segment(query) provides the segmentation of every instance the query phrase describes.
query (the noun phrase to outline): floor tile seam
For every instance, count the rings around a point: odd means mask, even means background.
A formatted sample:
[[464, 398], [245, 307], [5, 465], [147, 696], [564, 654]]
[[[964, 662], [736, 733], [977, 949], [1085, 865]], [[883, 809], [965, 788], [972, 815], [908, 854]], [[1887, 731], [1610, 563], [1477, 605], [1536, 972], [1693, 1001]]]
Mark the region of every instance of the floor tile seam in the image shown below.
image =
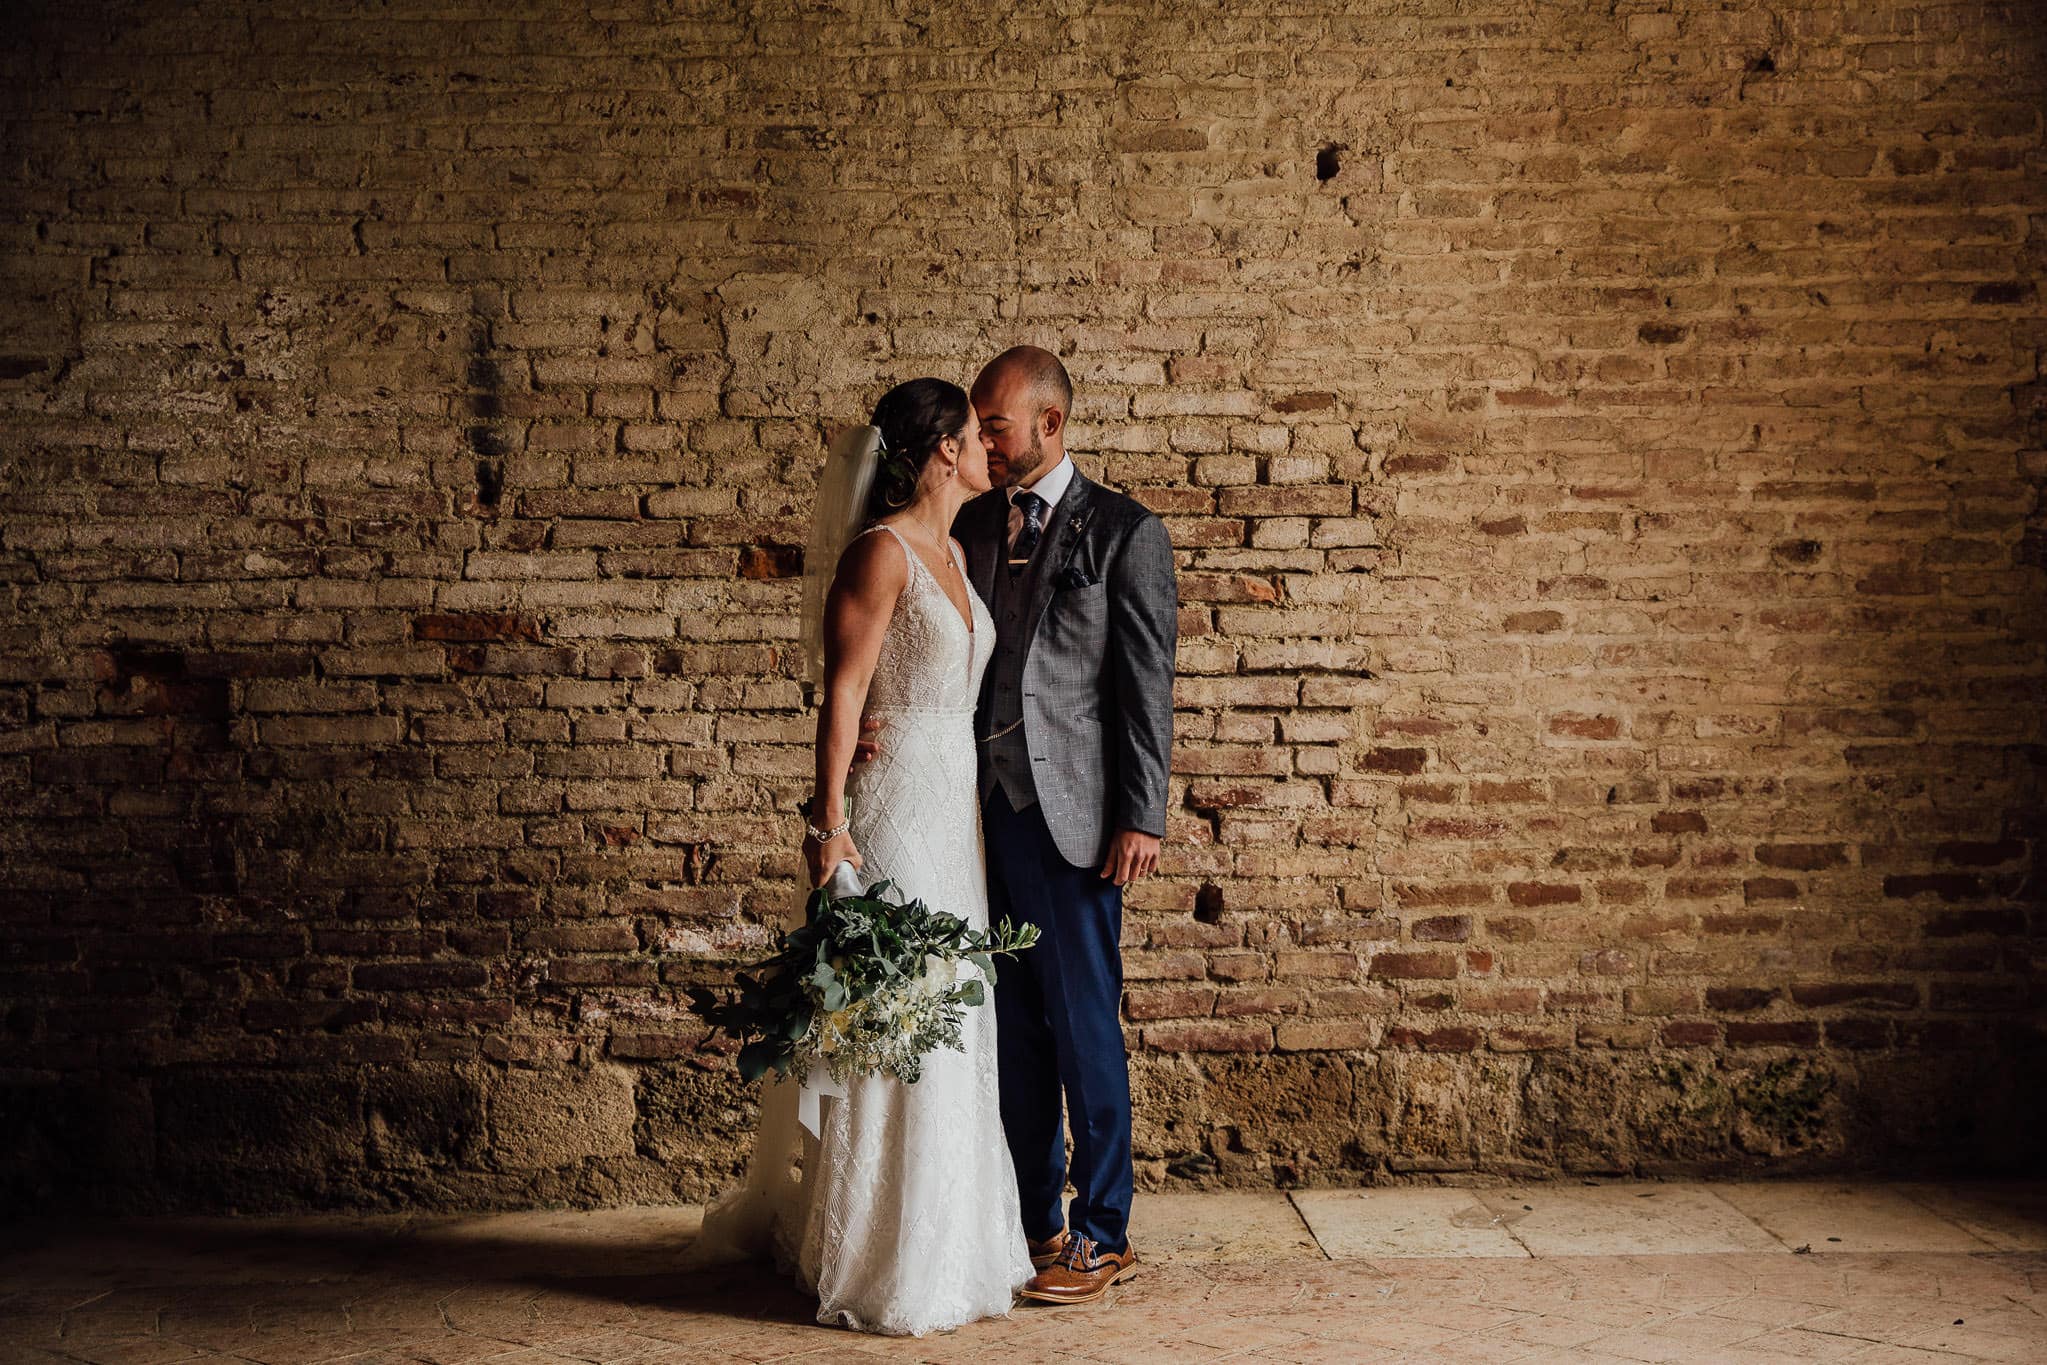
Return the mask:
[[[1893, 1191], [1908, 1202], [1914, 1204], [1941, 1221], [1945, 1222], [1993, 1251], [2006, 1251], [2011, 1249], [1997, 1245], [1951, 1216], [1942, 1212], [1931, 1204], [1917, 1192], [1925, 1187], [1916, 1182], [1899, 1182], [1895, 1184], [1878, 1187]], [[1934, 1188], [1952, 1188], [1942, 1186]]]
[[[1476, 1201], [1492, 1215], [1492, 1225], [1521, 1248], [1526, 1258], [1532, 1260], [1553, 1259], [1539, 1254], [1529, 1242], [1515, 1231], [1514, 1223], [1521, 1220], [1509, 1220], [1506, 1213], [1495, 1206], [1499, 1202], [1520, 1202], [1521, 1196], [1515, 1192], [1517, 1187], [1506, 1187], [1499, 1190], [1477, 1189], [1473, 1191]], [[1523, 1203], [1521, 1212], [1532, 1213], [1533, 1209]], [[1496, 1199], [1488, 1199], [1487, 1195], [1495, 1195]]]
[[1724, 1210], [1736, 1220], [1752, 1227], [1786, 1253], [1795, 1251], [1788, 1242], [1754, 1216], [1741, 1209], [1723, 1196], [1709, 1184], [1702, 1184], [1690, 1187], [1701, 1193], [1715, 1205]]
[[1330, 1253], [1296, 1198], [1296, 1190], [1287, 1190], [1285, 1194], [1287, 1205], [1304, 1231], [1314, 1243], [1326, 1263], [1336, 1260]]
[[[1807, 1304], [1813, 1311], [1799, 1318], [1766, 1324], [1759, 1324], [1764, 1332], [1802, 1328], [1803, 1324], [1838, 1310], [1833, 1307], [1819, 1307], [1815, 1305]], [[1751, 1322], [1755, 1320], [1729, 1317], [1719, 1313], [1712, 1307], [1699, 1309], [1683, 1316], [1711, 1316], [1721, 1320]], [[1746, 1302], [1746, 1298], [1728, 1302]]]
[[[1831, 1187], [1858, 1192], [1865, 1191], [1894, 1195], [1934, 1221], [1955, 1231], [1984, 1251], [1995, 1252], [2005, 1251], [1910, 1193], [1908, 1186], [1917, 1182], [1889, 1181], [1862, 1184], [1822, 1181], [1746, 1182], [1730, 1188], [1754, 1188], [1766, 1191], [1802, 1187]], [[1871, 1251], [1865, 1248], [1866, 1254], [1971, 1254], [1975, 1249], [1932, 1252], [1907, 1249], [1900, 1251]], [[1765, 1226], [1771, 1235], [1788, 1244], [1788, 1238]], [[1809, 1254], [1841, 1254], [1824, 1252], [1815, 1246]]]

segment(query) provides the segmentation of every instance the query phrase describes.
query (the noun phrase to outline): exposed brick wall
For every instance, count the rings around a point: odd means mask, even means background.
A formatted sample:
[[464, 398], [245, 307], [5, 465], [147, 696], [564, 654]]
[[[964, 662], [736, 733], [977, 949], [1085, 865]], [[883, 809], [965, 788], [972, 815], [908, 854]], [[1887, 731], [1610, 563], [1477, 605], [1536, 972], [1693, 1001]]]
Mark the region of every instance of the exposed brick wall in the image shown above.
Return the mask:
[[6, 1199], [234, 1205], [693, 1198], [731, 1171], [750, 1111], [678, 989], [725, 972], [791, 897], [811, 727], [791, 650], [800, 540], [823, 433], [904, 376], [952, 376], [1019, 340], [1057, 347], [1077, 375], [1081, 463], [1164, 514], [1183, 558], [1179, 741], [1166, 875], [1131, 898], [1128, 1003], [1144, 1177], [1268, 1181], [2025, 1160], [2038, 1154], [2039, 817], [2043, 690], [2042, 49], [2025, 4], [1378, 4], [1343, 18], [1166, 4], [905, 23], [892, 5], [528, 7], [416, 4], [17, 5], [6, 50], [0, 672], [0, 1099]]

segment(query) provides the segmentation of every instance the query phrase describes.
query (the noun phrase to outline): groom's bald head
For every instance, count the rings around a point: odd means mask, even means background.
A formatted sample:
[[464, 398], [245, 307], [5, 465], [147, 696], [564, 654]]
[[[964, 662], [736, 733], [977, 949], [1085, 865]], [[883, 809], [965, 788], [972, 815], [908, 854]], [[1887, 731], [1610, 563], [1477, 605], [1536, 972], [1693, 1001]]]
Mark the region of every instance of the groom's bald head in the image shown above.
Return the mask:
[[975, 381], [973, 392], [976, 398], [1012, 384], [1020, 385], [1020, 395], [1037, 406], [1056, 408], [1064, 418], [1070, 415], [1073, 391], [1069, 375], [1060, 360], [1051, 352], [1035, 346], [1019, 345], [1004, 351], [988, 363]]
[[990, 474], [997, 486], [1028, 485], [1058, 462], [1064, 453], [1064, 432], [1072, 401], [1072, 384], [1064, 367], [1053, 353], [1034, 346], [1018, 346], [1002, 352], [983, 369], [973, 385], [971, 399], [981, 424], [981, 435], [988, 449]]

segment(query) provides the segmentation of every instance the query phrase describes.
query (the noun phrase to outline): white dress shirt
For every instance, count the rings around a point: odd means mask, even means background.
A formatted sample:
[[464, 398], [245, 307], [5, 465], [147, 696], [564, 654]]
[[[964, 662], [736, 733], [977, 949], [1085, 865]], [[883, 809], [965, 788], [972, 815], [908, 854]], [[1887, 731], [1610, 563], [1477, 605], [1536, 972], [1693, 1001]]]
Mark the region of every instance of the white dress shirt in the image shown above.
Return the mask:
[[1008, 520], [1007, 546], [1013, 550], [1023, 525], [1024, 513], [1016, 505], [1016, 497], [1025, 490], [1034, 493], [1047, 504], [1041, 516], [1041, 528], [1048, 533], [1052, 523], [1052, 514], [1072, 480], [1076, 471], [1070, 457], [1062, 453], [1060, 461], [1033, 483], [1025, 487], [1016, 487], [1006, 490], [1010, 505]]

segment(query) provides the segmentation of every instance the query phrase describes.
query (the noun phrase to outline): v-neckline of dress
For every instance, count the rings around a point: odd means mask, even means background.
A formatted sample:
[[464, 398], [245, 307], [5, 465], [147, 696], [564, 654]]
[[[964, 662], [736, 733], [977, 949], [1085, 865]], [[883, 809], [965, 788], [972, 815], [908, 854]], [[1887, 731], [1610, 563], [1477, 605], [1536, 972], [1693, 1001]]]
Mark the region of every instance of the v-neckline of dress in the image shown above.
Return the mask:
[[954, 604], [937, 577], [923, 561], [909, 542], [895, 527], [884, 522], [879, 524], [898, 541], [908, 559], [931, 580], [931, 585], [945, 601], [950, 614], [964, 626], [969, 638], [969, 656], [971, 660], [977, 629], [973, 615], [973, 588], [952, 552], [949, 543], [946, 549], [947, 562], [955, 571], [970, 596], [965, 612]]

